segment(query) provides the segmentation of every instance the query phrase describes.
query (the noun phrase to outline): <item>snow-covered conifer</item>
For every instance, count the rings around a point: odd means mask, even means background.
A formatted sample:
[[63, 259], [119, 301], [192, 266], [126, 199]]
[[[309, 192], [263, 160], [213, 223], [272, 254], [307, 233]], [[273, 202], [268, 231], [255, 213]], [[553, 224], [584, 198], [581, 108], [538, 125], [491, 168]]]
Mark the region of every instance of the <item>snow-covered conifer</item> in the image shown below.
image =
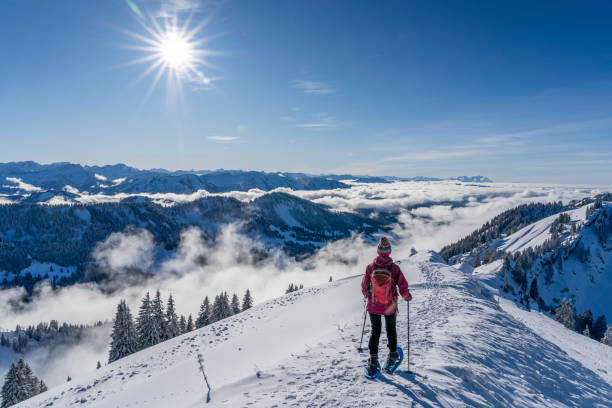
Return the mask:
[[186, 331], [189, 332], [193, 330], [194, 330], [194, 326], [193, 319], [191, 314], [190, 313], [187, 320]]
[[565, 299], [563, 299], [560, 306], [555, 310], [555, 320], [559, 322], [569, 329], [572, 330], [576, 330], [576, 313], [572, 302]]
[[152, 311], [152, 306], [149, 293], [148, 291], [142, 300], [142, 301], [136, 323], [136, 328], [138, 339], [139, 350], [156, 344], [160, 342], [160, 336], [159, 327], [153, 318]]
[[15, 363], [11, 363], [11, 366], [5, 376], [5, 378], [1, 392], [2, 402], [1, 408], [9, 407], [16, 404], [24, 400], [24, 394], [22, 386], [19, 382], [19, 375]]
[[253, 305], [253, 300], [249, 289], [247, 289], [243, 298], [242, 305], [242, 311], [244, 311], [252, 307]]
[[166, 308], [165, 327], [166, 332], [164, 338], [169, 339], [175, 337], [181, 334], [181, 331], [179, 325], [178, 317], [176, 313], [175, 308], [174, 299], [170, 293], [167, 304]]
[[152, 318], [159, 329], [160, 341], [168, 339], [167, 335], [168, 333], [166, 321], [166, 317], [164, 311], [164, 307], [163, 303], [159, 289], [157, 289], [155, 297], [151, 303], [151, 310]]
[[584, 330], [583, 331], [583, 335], [587, 337], [591, 337], [590, 334], [590, 330], [588, 325], [586, 325]]
[[605, 315], [600, 315], [596, 320], [594, 324], [593, 331], [593, 337], [598, 340], [599, 340], [604, 336], [607, 326]]
[[181, 333], [182, 334], [187, 332], [186, 327], [186, 320], [184, 315], [181, 315], [179, 321], [179, 329]]
[[110, 363], [133, 353], [139, 350], [139, 342], [132, 316], [126, 303], [125, 300], [121, 300], [117, 307], [115, 318], [113, 324], [113, 330], [111, 334], [111, 343], [108, 362]]
[[211, 323], [211, 307], [210, 302], [208, 296], [206, 296], [201, 306], [200, 305], [200, 310], [197, 318], [195, 324], [196, 328], [200, 328], [205, 326]]
[[601, 340], [602, 343], [608, 345], [608, 346], [612, 346], [612, 326], [607, 326], [607, 330], [605, 331], [604, 335]]
[[47, 388], [43, 381], [34, 376], [30, 367], [22, 358], [16, 364], [12, 363], [5, 377], [5, 380], [1, 390], [2, 404], [0, 405], [2, 408], [14, 405], [47, 390]]
[[238, 296], [234, 293], [232, 297], [231, 306], [232, 314], [236, 314], [241, 312], [240, 303]]

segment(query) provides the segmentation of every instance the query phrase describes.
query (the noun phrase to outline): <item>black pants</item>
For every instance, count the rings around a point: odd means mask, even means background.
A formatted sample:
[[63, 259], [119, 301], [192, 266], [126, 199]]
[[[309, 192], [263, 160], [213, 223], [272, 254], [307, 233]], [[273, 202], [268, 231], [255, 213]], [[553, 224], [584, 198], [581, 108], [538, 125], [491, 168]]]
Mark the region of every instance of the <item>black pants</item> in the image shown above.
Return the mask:
[[[378, 354], [379, 339], [381, 334], [382, 316], [369, 313], [372, 328], [371, 335], [369, 342], [369, 348], [370, 354]], [[385, 315], [385, 325], [388, 342], [388, 347], [391, 352], [395, 352], [397, 347], [396, 315], [396, 313], [389, 315]]]

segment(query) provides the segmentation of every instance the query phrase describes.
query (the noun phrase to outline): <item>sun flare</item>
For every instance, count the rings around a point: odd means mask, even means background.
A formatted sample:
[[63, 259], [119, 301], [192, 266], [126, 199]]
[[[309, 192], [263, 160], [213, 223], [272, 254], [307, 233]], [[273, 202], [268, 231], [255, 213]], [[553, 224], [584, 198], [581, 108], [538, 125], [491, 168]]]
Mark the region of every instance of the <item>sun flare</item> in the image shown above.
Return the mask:
[[145, 55], [128, 63], [128, 65], [147, 63], [148, 66], [136, 80], [139, 80], [154, 72], [154, 78], [148, 93], [147, 97], [163, 77], [166, 78], [171, 89], [181, 91], [183, 83], [187, 83], [195, 89], [213, 89], [213, 82], [218, 79], [204, 72], [204, 68], [215, 68], [206, 58], [217, 53], [203, 47], [207, 38], [197, 38], [198, 34], [209, 20], [205, 20], [193, 28], [190, 28], [191, 17], [180, 24], [178, 18], [167, 18], [161, 21], [154, 17], [141, 13], [136, 13], [145, 33], [126, 32], [133, 38], [139, 40], [140, 44], [127, 47], [143, 52]]

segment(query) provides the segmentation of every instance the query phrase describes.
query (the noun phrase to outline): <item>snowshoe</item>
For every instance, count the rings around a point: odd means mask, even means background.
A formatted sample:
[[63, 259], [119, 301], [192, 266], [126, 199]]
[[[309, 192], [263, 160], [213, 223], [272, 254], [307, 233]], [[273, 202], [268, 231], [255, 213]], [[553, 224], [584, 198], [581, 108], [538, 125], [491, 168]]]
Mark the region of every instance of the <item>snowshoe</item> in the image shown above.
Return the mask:
[[378, 359], [374, 359], [370, 358], [368, 362], [368, 364], [364, 369], [364, 374], [366, 378], [371, 379], [375, 379], [380, 373], [381, 367], [379, 361], [378, 363]]
[[384, 371], [389, 374], [393, 374], [401, 364], [403, 360], [403, 350], [398, 346], [395, 353], [390, 353], [386, 363], [385, 362]]

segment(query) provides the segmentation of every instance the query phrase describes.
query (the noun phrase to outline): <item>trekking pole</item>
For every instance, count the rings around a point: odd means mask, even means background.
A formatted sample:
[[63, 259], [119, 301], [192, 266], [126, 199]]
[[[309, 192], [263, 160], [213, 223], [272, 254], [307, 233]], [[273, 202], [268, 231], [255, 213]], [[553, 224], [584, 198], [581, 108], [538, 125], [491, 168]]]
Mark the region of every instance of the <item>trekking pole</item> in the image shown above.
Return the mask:
[[207, 377], [204, 370], [203, 363], [203, 358], [202, 354], [198, 354], [197, 358], [198, 360], [200, 370], [202, 373], [204, 377], [206, 385], [207, 385], [208, 391], [206, 399], [206, 401], [208, 404], [211, 400], [210, 394], [211, 390], [210, 386], [208, 382]]
[[360, 343], [357, 351], [361, 353], [363, 351], [362, 347], [362, 343], [364, 334], [366, 320], [367, 314], [366, 299], [364, 296], [364, 315]]
[[407, 372], [410, 373], [410, 321], [410, 303], [408, 300], [407, 305], [407, 354], [406, 358], [407, 364]]

